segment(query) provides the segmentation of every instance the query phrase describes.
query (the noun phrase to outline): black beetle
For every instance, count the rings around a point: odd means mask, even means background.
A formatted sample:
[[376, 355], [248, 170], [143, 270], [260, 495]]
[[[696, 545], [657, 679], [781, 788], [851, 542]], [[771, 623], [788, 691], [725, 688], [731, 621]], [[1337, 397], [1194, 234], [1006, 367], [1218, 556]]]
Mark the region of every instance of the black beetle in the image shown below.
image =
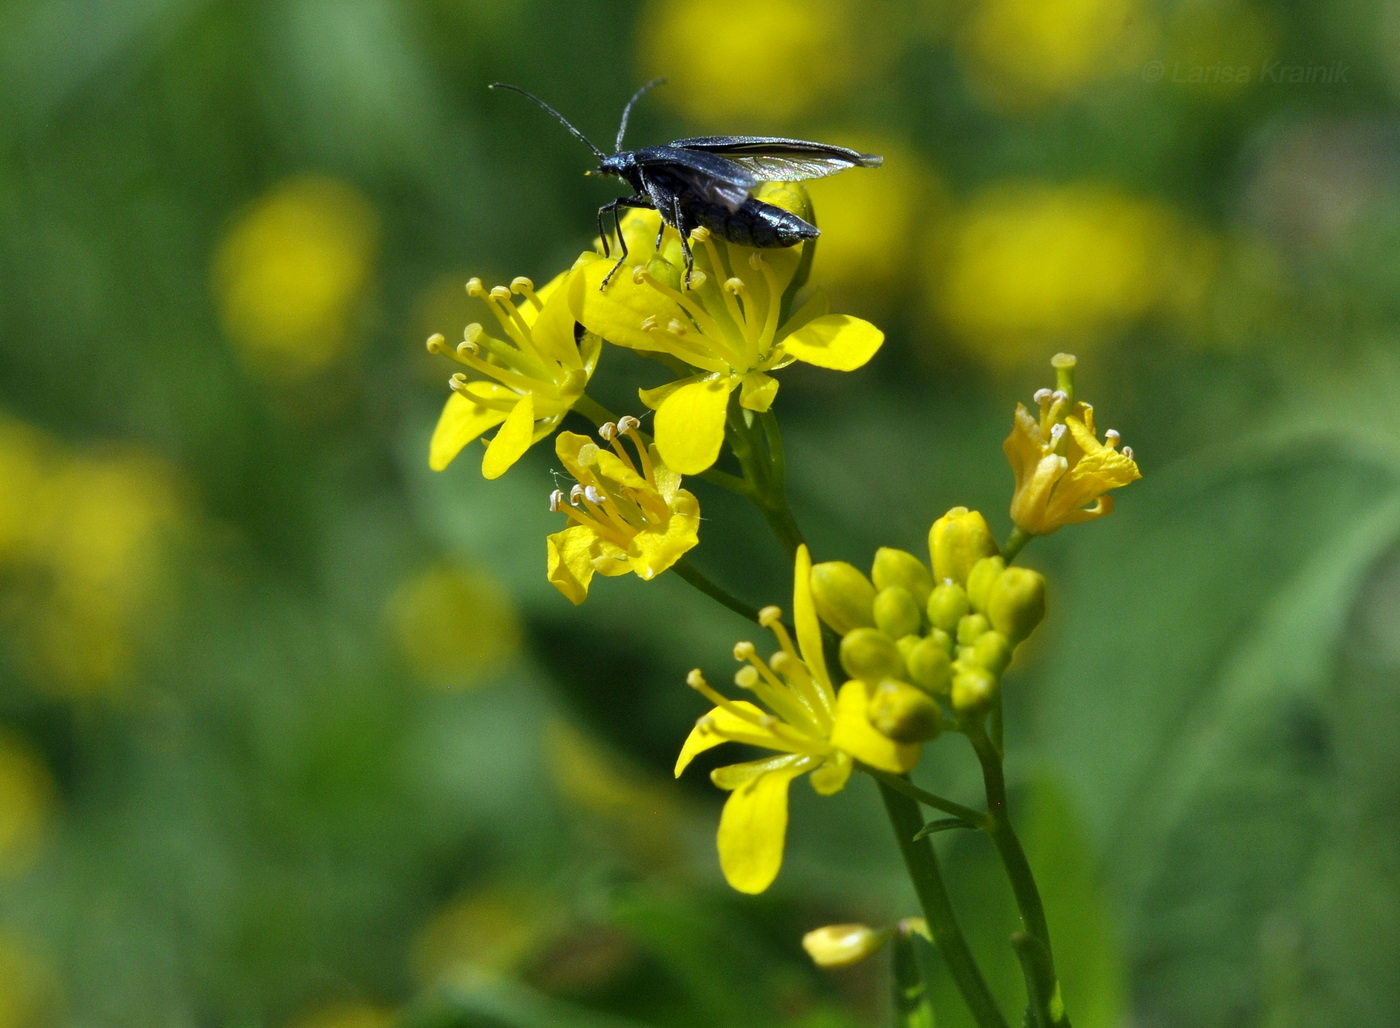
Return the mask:
[[666, 80], [657, 78], [641, 87], [625, 105], [612, 156], [605, 154], [556, 110], [526, 90], [503, 83], [493, 83], [490, 88], [505, 88], [522, 94], [556, 118], [569, 132], [590, 148], [601, 162], [594, 174], [619, 176], [633, 188], [633, 195], [616, 199], [598, 209], [598, 227], [606, 255], [611, 256], [604, 219], [609, 212], [622, 254], [601, 284], [605, 286], [628, 256], [627, 244], [620, 231], [620, 210], [627, 208], [654, 209], [680, 236], [688, 287], [694, 265], [688, 237], [693, 228], [702, 226], [731, 242], [761, 248], [787, 247], [817, 237], [820, 230], [795, 214], [752, 197], [761, 182], [805, 180], [827, 176], [854, 166], [873, 167], [881, 165], [882, 157], [828, 144], [778, 137], [750, 136], [718, 136], [689, 138], [632, 151], [621, 150], [630, 112], [645, 92]]

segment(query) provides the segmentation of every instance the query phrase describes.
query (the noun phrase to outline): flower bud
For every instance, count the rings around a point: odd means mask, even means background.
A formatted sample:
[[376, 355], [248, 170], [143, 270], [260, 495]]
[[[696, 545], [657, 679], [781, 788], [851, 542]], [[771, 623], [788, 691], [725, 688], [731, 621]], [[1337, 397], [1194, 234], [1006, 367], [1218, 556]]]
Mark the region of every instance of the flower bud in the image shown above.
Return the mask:
[[904, 674], [904, 664], [896, 643], [886, 635], [874, 628], [858, 628], [843, 637], [840, 646], [840, 663], [850, 676], [872, 685], [886, 678], [901, 678]]
[[995, 630], [989, 630], [978, 637], [971, 649], [970, 660], [977, 665], [985, 669], [995, 677], [999, 678], [1009, 664], [1012, 656], [1012, 645], [1005, 635]]
[[802, 946], [817, 966], [826, 969], [842, 968], [856, 964], [879, 950], [889, 937], [888, 931], [877, 931], [863, 924], [842, 924], [822, 927], [806, 933], [802, 940]]
[[956, 506], [934, 523], [930, 531], [929, 544], [935, 580], [939, 582], [951, 581], [965, 584], [970, 568], [981, 558], [997, 554], [998, 548], [987, 522], [981, 513]]
[[1015, 645], [1030, 635], [1046, 614], [1045, 579], [1039, 573], [1025, 568], [1013, 567], [1002, 573], [991, 588], [987, 598], [987, 613], [992, 625]]
[[941, 583], [931, 591], [927, 603], [927, 614], [930, 622], [933, 626], [946, 632], [954, 631], [960, 619], [970, 611], [970, 603], [966, 592], [961, 585], [953, 583]]
[[971, 712], [983, 709], [995, 696], [997, 684], [995, 678], [985, 669], [975, 666], [960, 663], [952, 682], [951, 699], [954, 708], [961, 713]]
[[956, 639], [959, 646], [969, 647], [974, 645], [978, 637], [991, 628], [989, 620], [984, 614], [973, 613], [964, 617], [958, 622]]
[[922, 622], [920, 607], [907, 590], [899, 586], [891, 586], [880, 590], [877, 594], [873, 606], [873, 613], [876, 626], [887, 635], [895, 638], [918, 633]]
[[906, 590], [921, 608], [926, 604], [934, 583], [928, 568], [913, 554], [895, 548], [883, 547], [877, 550], [872, 568], [872, 578], [877, 589], [900, 587]]
[[873, 607], [876, 593], [873, 584], [859, 570], [849, 563], [832, 561], [814, 565], [811, 574], [811, 583], [814, 601], [819, 616], [839, 634], [844, 635], [857, 628], [874, 626]]
[[905, 682], [887, 679], [879, 683], [872, 694], [867, 707], [867, 717], [876, 730], [895, 742], [909, 744], [927, 741], [938, 735], [942, 728], [942, 714], [934, 700], [923, 691]]
[[969, 600], [974, 610], [985, 612], [988, 593], [993, 584], [1005, 569], [1005, 560], [999, 556], [984, 557], [972, 566], [968, 576], [967, 591]]
[[948, 651], [933, 636], [920, 640], [904, 654], [905, 662], [911, 680], [925, 690], [938, 695], [946, 695], [949, 691], [952, 673], [952, 662]]
[[928, 637], [937, 643], [945, 652], [951, 656], [954, 650], [954, 641], [951, 633], [940, 628], [934, 628], [929, 631]]
[[681, 284], [682, 268], [657, 255], [650, 258], [646, 264], [646, 270], [657, 282], [674, 290], [680, 290]]

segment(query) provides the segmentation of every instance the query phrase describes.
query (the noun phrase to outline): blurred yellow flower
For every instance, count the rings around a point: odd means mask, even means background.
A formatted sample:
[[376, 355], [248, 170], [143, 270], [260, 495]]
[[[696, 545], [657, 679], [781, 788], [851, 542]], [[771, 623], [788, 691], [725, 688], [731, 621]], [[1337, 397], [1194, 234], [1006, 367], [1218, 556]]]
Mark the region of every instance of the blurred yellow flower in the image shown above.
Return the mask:
[[[589, 330], [615, 344], [640, 351], [666, 355], [697, 369], [699, 373], [654, 389], [640, 390], [641, 401], [656, 410], [655, 439], [666, 466], [682, 474], [700, 474], [712, 466], [722, 447], [730, 394], [737, 388], [741, 407], [760, 412], [768, 410], [777, 394], [779, 381], [768, 374], [798, 360], [832, 370], [849, 371], [863, 366], [883, 344], [884, 334], [870, 323], [851, 316], [829, 313], [825, 295], [819, 291], [785, 320], [781, 319], [784, 297], [799, 271], [803, 248], [761, 249], [733, 244], [700, 227], [691, 234], [696, 268], [686, 289], [680, 270], [658, 255], [634, 267], [631, 276], [617, 275], [605, 289], [600, 288], [613, 263], [595, 254], [586, 254], [581, 265], [584, 288], [578, 291], [575, 315]], [[766, 201], [792, 209], [805, 205], [805, 194], [769, 184], [758, 194]]]
[[994, 108], [1011, 113], [1025, 111], [1077, 93], [1096, 80], [1106, 78], [1141, 63], [1141, 49], [1137, 44], [1147, 13], [1139, 0], [976, 0], [958, 38], [958, 48], [973, 86]]
[[[476, 277], [467, 282], [467, 293], [485, 302], [506, 338], [491, 336], [479, 322], [467, 325], [463, 342], [450, 349], [440, 334], [429, 338], [428, 351], [446, 355], [476, 372], [476, 379], [459, 372], [449, 381], [452, 390], [430, 442], [429, 463], [433, 470], [443, 470], [465, 446], [496, 425], [502, 426], [486, 448], [481, 474], [488, 479], [498, 478], [521, 458], [531, 445], [551, 433], [582, 396], [597, 364], [602, 343], [587, 332], [576, 339], [572, 296], [584, 282], [577, 268], [560, 274], [537, 293], [530, 279], [518, 276], [509, 287], [499, 286], [487, 290]], [[512, 298], [516, 294], [523, 299], [518, 305]]]
[[371, 272], [377, 246], [377, 217], [369, 201], [355, 187], [336, 179], [307, 176], [283, 182], [242, 212], [218, 247], [213, 267], [213, 284], [225, 331], [250, 369], [274, 382], [297, 382], [327, 368], [343, 356], [351, 342], [353, 317]]
[[387, 1007], [361, 1002], [336, 1002], [317, 1007], [291, 1021], [291, 1028], [389, 1028], [396, 1020], [394, 1011]]
[[780, 755], [719, 768], [710, 775], [715, 785], [731, 792], [722, 812], [717, 839], [721, 868], [731, 887], [750, 894], [762, 893], [779, 874], [785, 845], [789, 783], [809, 771], [814, 790], [825, 796], [843, 789], [856, 760], [893, 773], [907, 773], [918, 761], [920, 746], [898, 744], [876, 731], [867, 718], [867, 687], [861, 681], [848, 681], [836, 692], [828, 674], [811, 583], [811, 558], [806, 546], [800, 546], [795, 561], [793, 607], [797, 646], [782, 621], [782, 611], [770, 606], [760, 611], [760, 622], [776, 636], [781, 650], [765, 663], [751, 642], [736, 644], [735, 657], [746, 664], [735, 676], [736, 685], [752, 692], [769, 710], [750, 702], [730, 700], [709, 686], [698, 668], [689, 673], [688, 683], [717, 706], [698, 720], [684, 744], [674, 769], [677, 778], [698, 754], [728, 741], [776, 751]]
[[1061, 353], [1052, 360], [1059, 376], [1058, 389], [1041, 389], [1034, 395], [1040, 409], [1038, 418], [1018, 403], [1013, 428], [1003, 445], [1016, 478], [1010, 516], [1018, 528], [1032, 535], [1047, 535], [1066, 525], [1085, 522], [1111, 513], [1114, 501], [1105, 493], [1142, 478], [1129, 447], [1119, 448], [1119, 432], [1107, 430], [1105, 444], [1097, 439], [1092, 406], [1074, 401], [1072, 375], [1076, 358]]
[[639, 31], [639, 51], [645, 75], [666, 74], [673, 86], [659, 95], [696, 124], [713, 125], [759, 120], [768, 125], [785, 123], [848, 90], [860, 76], [860, 49], [855, 45], [860, 14], [842, 0], [653, 0], [644, 11]]
[[[640, 434], [636, 418], [626, 417], [598, 429], [609, 450], [582, 435], [563, 431], [556, 440], [556, 454], [576, 483], [568, 495], [557, 489], [551, 496], [551, 511], [565, 513], [573, 524], [547, 538], [548, 580], [575, 605], [584, 602], [594, 573], [615, 577], [630, 572], [647, 582], [666, 570], [697, 544], [700, 518], [698, 500], [680, 486], [681, 477], [662, 463], [655, 445], [648, 446]], [[626, 436], [636, 452], [635, 460], [620, 441]]]
[[1174, 259], [1179, 239], [1177, 220], [1169, 210], [1154, 202], [1133, 197], [1107, 186], [1015, 182], [996, 185], [972, 200], [952, 228], [946, 263], [934, 268], [934, 300], [938, 311], [970, 355], [996, 368], [1011, 369], [1051, 349], [1072, 345], [1082, 350], [1101, 345], [1159, 304], [1172, 283], [1160, 270]]
[[17, 651], [41, 688], [68, 697], [113, 691], [134, 663], [136, 639], [145, 631], [171, 583], [170, 546], [188, 530], [189, 516], [173, 471], [157, 458], [134, 449], [77, 454], [27, 426], [0, 417], [0, 494], [8, 498], [0, 513], [0, 572], [9, 572], [11, 587], [22, 597], [16, 613]]
[[486, 572], [446, 563], [428, 568], [401, 583], [387, 602], [386, 617], [400, 652], [416, 677], [444, 689], [464, 689], [478, 684], [518, 650], [521, 634], [518, 616], [503, 585]]
[[7, 733], [0, 732], [0, 874], [24, 871], [32, 865], [39, 853], [51, 814], [56, 790], [48, 770], [32, 749], [21, 740]]
[[439, 909], [419, 932], [413, 946], [410, 961], [414, 978], [423, 988], [456, 982], [470, 983], [483, 977], [508, 975], [536, 950], [545, 936], [553, 930], [561, 909], [542, 895], [540, 889], [497, 884], [458, 897]]

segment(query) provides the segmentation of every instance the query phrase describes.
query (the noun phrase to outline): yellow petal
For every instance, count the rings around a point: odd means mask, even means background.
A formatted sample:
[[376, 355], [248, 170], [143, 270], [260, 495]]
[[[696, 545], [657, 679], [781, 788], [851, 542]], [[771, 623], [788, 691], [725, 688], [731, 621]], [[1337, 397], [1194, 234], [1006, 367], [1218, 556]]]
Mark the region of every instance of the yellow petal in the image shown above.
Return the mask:
[[[748, 734], [767, 732], [729, 709], [716, 707], [698, 721], [689, 734], [678, 757], [673, 774], [678, 778], [695, 756], [728, 740], [728, 733], [741, 732]], [[755, 705], [746, 701], [734, 701], [731, 707], [740, 709], [762, 719], [765, 713]]]
[[795, 560], [793, 606], [793, 613], [800, 655], [816, 679], [822, 684], [830, 681], [823, 651], [820, 622], [816, 611], [811, 585], [811, 560], [809, 548], [803, 543], [799, 547]]
[[433, 434], [430, 444], [429, 463], [431, 470], [438, 471], [445, 469], [464, 447], [487, 430], [505, 420], [506, 412], [477, 404], [462, 394], [454, 392], [448, 398]]
[[870, 766], [893, 773], [903, 773], [912, 769], [918, 762], [920, 751], [919, 745], [897, 744], [879, 732], [870, 724], [866, 712], [868, 697], [866, 686], [861, 681], [851, 681], [842, 686], [838, 694], [835, 721], [830, 739], [831, 744]]
[[790, 355], [813, 365], [833, 370], [850, 371], [862, 366], [878, 351], [884, 340], [884, 333], [869, 322], [847, 315], [826, 315], [814, 319], [781, 340], [782, 347]]
[[811, 773], [810, 780], [813, 788], [819, 795], [831, 795], [841, 790], [847, 782], [852, 772], [853, 766], [853, 759], [843, 751], [838, 750], [826, 758], [822, 764]]
[[762, 412], [769, 410], [780, 386], [778, 380], [762, 372], [752, 372], [744, 375], [740, 385], [740, 403], [742, 407], [753, 411]]
[[574, 330], [575, 320], [572, 310], [571, 293], [583, 285], [583, 275], [577, 272], [564, 272], [536, 294], [542, 300], [542, 309], [532, 317], [533, 305], [527, 301], [520, 306], [521, 313], [531, 328], [531, 341], [542, 355], [564, 366], [574, 368], [581, 367], [583, 363], [575, 339]]
[[670, 503], [671, 515], [667, 519], [664, 532], [647, 531], [638, 533], [631, 544], [634, 551], [630, 559], [631, 570], [644, 580], [650, 580], [671, 567], [687, 552], [697, 544], [700, 521], [698, 500], [686, 490], [679, 490]]
[[657, 409], [655, 425], [657, 446], [666, 465], [677, 474], [690, 475], [702, 473], [712, 466], [718, 457], [723, 442], [726, 410], [730, 388], [729, 379], [712, 378], [687, 384], [675, 390], [662, 401]]
[[717, 836], [717, 843], [721, 868], [728, 883], [736, 890], [750, 894], [760, 894], [774, 881], [781, 867], [788, 816], [788, 790], [791, 780], [807, 769], [810, 758], [793, 757], [792, 762], [766, 770], [732, 792], [723, 809]]
[[666, 347], [656, 333], [641, 328], [648, 318], [654, 318], [663, 326], [673, 319], [685, 319], [685, 312], [662, 293], [646, 284], [638, 284], [633, 280], [630, 267], [621, 267], [605, 289], [599, 287], [613, 266], [614, 260], [591, 261], [580, 269], [575, 282], [571, 281], [569, 291], [573, 317], [589, 330], [618, 345], [643, 351], [664, 351]]
[[575, 605], [581, 604], [587, 597], [589, 584], [594, 573], [592, 562], [593, 533], [582, 526], [576, 525], [547, 537], [547, 578], [559, 591]]
[[625, 487], [649, 492], [652, 487], [647, 480], [613, 452], [599, 447], [596, 456], [596, 471], [600, 476]]
[[534, 440], [534, 404], [531, 395], [525, 394], [520, 399], [488, 446], [482, 468], [483, 476], [488, 479], [498, 478], [508, 470], [526, 451]]

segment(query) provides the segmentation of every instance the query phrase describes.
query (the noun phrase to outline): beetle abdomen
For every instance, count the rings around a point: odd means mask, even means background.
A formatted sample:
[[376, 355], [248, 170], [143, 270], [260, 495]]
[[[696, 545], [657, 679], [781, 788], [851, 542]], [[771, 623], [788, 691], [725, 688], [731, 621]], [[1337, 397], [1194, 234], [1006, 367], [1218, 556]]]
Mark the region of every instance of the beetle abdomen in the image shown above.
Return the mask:
[[758, 248], [779, 248], [792, 246], [818, 236], [819, 230], [794, 213], [750, 197], [738, 209], [731, 210], [723, 205], [691, 197], [688, 202], [683, 202], [682, 211], [685, 219], [702, 226], [731, 242]]

